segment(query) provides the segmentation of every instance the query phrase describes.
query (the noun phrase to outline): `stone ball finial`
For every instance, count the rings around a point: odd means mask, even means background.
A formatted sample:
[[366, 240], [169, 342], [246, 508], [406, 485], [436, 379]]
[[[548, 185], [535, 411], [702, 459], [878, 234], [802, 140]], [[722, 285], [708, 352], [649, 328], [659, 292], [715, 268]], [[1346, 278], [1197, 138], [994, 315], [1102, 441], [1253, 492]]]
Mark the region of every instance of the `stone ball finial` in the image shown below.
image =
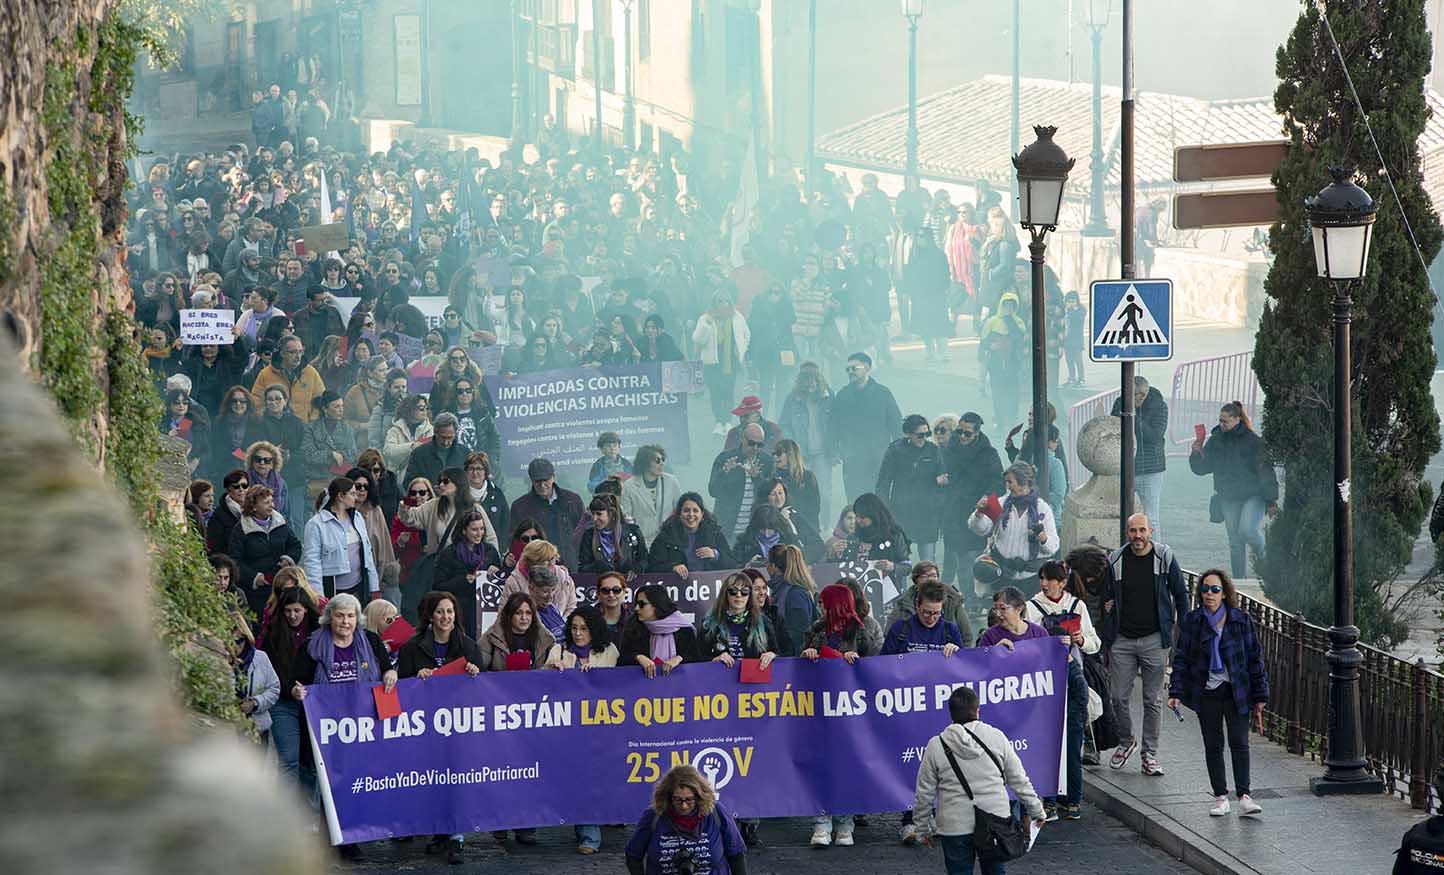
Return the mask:
[[1095, 474], [1107, 476], [1117, 476], [1121, 470], [1121, 419], [1110, 415], [1102, 415], [1090, 420], [1081, 427], [1076, 439], [1076, 450], [1079, 461], [1087, 470]]

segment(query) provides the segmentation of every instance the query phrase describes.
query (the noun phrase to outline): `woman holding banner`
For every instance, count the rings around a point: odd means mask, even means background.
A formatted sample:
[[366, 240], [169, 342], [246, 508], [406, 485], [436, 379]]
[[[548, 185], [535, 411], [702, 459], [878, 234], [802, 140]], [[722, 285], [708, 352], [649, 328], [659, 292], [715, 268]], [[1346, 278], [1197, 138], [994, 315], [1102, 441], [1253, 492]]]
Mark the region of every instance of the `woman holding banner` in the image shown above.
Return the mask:
[[778, 654], [777, 633], [771, 621], [752, 600], [751, 577], [738, 571], [728, 576], [711, 609], [703, 619], [701, 625], [701, 645], [702, 655], [731, 668], [740, 659], [759, 659], [761, 669], [765, 669]]
[[598, 576], [597, 585], [597, 603], [595, 607], [599, 612], [607, 629], [609, 640], [620, 641], [621, 632], [632, 612], [626, 601], [627, 582], [624, 576], [616, 572], [606, 572]]
[[735, 565], [726, 537], [715, 519], [705, 506], [702, 496], [694, 491], [681, 494], [672, 514], [662, 525], [649, 550], [648, 570], [653, 572], [670, 571], [684, 578], [694, 572], [722, 570]]
[[767, 552], [766, 572], [772, 593], [772, 601], [783, 620], [782, 635], [796, 651], [800, 651], [810, 630], [819, 617], [817, 597], [818, 588], [808, 568], [801, 551], [796, 546], [779, 544]]
[[[320, 627], [293, 659], [291, 696], [299, 702], [303, 702], [311, 685], [324, 685], [340, 683], [381, 684], [388, 695], [395, 687], [397, 675], [384, 644], [376, 633], [360, 630], [360, 602], [348, 593], [340, 593], [330, 600], [320, 620]], [[360, 857], [357, 845], [340, 845], [337, 850], [343, 858], [353, 860]]]
[[639, 665], [648, 678], [654, 678], [659, 668], [663, 674], [668, 674], [683, 662], [698, 662], [704, 659], [689, 617], [680, 612], [664, 586], [650, 583], [638, 589], [634, 597], [634, 614], [624, 627], [621, 640], [621, 665]]
[[[678, 765], [669, 770], [655, 786], [650, 807], [643, 812], [626, 846], [626, 863], [629, 875], [670, 872], [701, 872], [746, 875], [746, 847], [735, 820], [721, 808], [711, 784], [692, 765]], [[664, 847], [670, 867], [663, 868]]]
[[[547, 655], [555, 644], [552, 634], [536, 621], [537, 611], [531, 596], [523, 592], [516, 592], [507, 597], [496, 619], [479, 641], [483, 669], [490, 671], [527, 670], [544, 668]], [[515, 840], [521, 845], [536, 845], [535, 828], [524, 828], [513, 830]], [[506, 839], [506, 829], [492, 832], [496, 843], [500, 846]]]
[[[808, 633], [801, 656], [814, 661], [822, 656], [845, 659], [850, 665], [860, 657], [877, 655], [867, 638], [863, 621], [857, 614], [853, 590], [845, 583], [835, 583], [823, 588], [821, 595], [823, 615]], [[851, 847], [854, 843], [853, 832], [855, 820], [852, 815], [834, 816], [823, 814], [814, 819], [814, 828], [810, 843], [813, 847], [826, 847], [832, 844]]]

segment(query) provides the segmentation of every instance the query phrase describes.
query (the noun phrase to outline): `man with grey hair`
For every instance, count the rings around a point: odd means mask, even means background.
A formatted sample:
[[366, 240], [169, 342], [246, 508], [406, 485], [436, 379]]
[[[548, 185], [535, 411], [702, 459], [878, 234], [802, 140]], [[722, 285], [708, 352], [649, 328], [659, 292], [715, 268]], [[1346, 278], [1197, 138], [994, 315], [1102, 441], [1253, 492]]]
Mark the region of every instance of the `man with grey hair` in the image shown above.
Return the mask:
[[[1135, 489], [1142, 503], [1142, 510], [1153, 524], [1153, 537], [1158, 538], [1161, 529], [1159, 519], [1162, 487], [1166, 463], [1166, 438], [1168, 427], [1169, 409], [1160, 392], [1141, 375], [1134, 375]], [[1120, 397], [1115, 401], [1111, 416], [1121, 416], [1122, 401]]]
[[450, 468], [463, 469], [469, 450], [457, 440], [458, 421], [454, 413], [445, 412], [436, 416], [433, 422], [433, 439], [412, 452], [403, 482], [408, 483], [418, 477], [424, 477], [430, 482], [436, 485], [443, 471]]

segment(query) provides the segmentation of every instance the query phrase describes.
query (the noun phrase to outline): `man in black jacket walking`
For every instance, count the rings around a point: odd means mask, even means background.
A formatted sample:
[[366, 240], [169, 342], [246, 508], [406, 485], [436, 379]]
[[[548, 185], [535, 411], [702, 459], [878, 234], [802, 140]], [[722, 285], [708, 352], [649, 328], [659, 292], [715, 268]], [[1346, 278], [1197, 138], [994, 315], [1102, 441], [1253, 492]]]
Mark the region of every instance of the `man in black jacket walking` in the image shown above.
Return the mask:
[[962, 414], [955, 432], [943, 455], [948, 477], [942, 515], [942, 531], [945, 551], [942, 578], [943, 582], [957, 587], [970, 600], [974, 597], [972, 573], [972, 563], [985, 547], [987, 538], [973, 534], [966, 522], [979, 499], [1003, 491], [1003, 468], [999, 453], [982, 430], [984, 420], [978, 413], [970, 411]]
[[827, 439], [831, 455], [841, 460], [847, 501], [851, 501], [874, 487], [884, 453], [900, 427], [902, 416], [893, 394], [883, 385], [870, 379], [872, 360], [866, 353], [856, 352], [849, 356], [847, 363], [849, 383], [837, 392], [832, 402]]

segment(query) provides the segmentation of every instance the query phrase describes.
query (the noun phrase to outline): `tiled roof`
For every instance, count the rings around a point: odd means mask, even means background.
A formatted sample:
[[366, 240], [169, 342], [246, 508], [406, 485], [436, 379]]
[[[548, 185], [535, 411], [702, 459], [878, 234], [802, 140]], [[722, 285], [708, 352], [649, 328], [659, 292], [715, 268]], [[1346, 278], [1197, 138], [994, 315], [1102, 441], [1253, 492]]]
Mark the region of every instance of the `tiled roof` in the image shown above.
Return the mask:
[[[968, 182], [984, 178], [996, 187], [1009, 187], [1014, 172], [1010, 160], [1011, 76], [989, 75], [923, 98], [918, 105], [920, 171], [922, 176]], [[1174, 149], [1179, 146], [1284, 139], [1281, 119], [1274, 111], [1272, 97], [1214, 100], [1142, 91], [1136, 97], [1135, 134], [1135, 183], [1140, 187], [1171, 185]], [[1033, 141], [1032, 124], [1057, 125], [1056, 141], [1078, 162], [1073, 174], [1084, 180], [1088, 179], [1092, 131], [1092, 84], [1023, 78], [1020, 83], [1022, 146]], [[824, 158], [877, 169], [902, 171], [905, 161], [906, 109], [903, 105], [819, 137], [818, 152]], [[1444, 97], [1431, 90], [1426, 93], [1433, 113], [1418, 144], [1434, 194], [1444, 187]], [[1102, 100], [1103, 150], [1109, 188], [1118, 186], [1118, 144], [1121, 89], [1104, 86]], [[1086, 184], [1070, 188], [1076, 195], [1086, 191]]]

